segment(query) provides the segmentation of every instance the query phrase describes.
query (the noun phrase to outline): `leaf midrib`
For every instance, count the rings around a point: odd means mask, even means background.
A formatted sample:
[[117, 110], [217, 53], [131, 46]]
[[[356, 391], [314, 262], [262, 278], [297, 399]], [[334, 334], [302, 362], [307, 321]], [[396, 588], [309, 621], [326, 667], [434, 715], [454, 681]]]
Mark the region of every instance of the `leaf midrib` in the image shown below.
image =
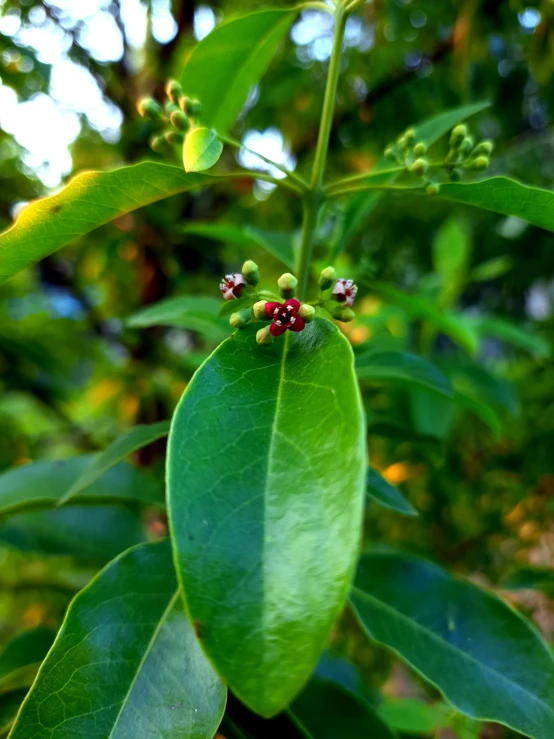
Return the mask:
[[[506, 677], [506, 676], [485, 664], [480, 662], [472, 655], [464, 651], [458, 647], [443, 639], [438, 635], [383, 601], [352, 585], [351, 592], [357, 596], [362, 600], [375, 603], [384, 610], [390, 612], [399, 617], [400, 620], [406, 622], [416, 630], [421, 632], [454, 653], [459, 654], [468, 661], [476, 664], [478, 668], [497, 677], [500, 677], [502, 682], [514, 687], [519, 691], [528, 696], [554, 716], [554, 708], [546, 703], [540, 698], [530, 692], [524, 687]], [[388, 644], [388, 646], [398, 653], [398, 650]], [[385, 643], [378, 639], [375, 640]], [[433, 684], [436, 684], [433, 679]]]

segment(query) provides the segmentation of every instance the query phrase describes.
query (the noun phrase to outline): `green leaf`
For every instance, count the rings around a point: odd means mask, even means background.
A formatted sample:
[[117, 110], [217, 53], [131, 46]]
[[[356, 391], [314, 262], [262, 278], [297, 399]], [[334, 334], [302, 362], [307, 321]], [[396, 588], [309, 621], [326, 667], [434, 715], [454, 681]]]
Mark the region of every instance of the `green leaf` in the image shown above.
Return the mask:
[[471, 282], [481, 282], [495, 279], [503, 275], [513, 268], [513, 259], [506, 255], [494, 258], [493, 258], [482, 263], [474, 267], [471, 271], [469, 278]]
[[139, 425], [131, 429], [94, 458], [62, 498], [58, 505], [64, 505], [72, 498], [99, 480], [103, 475], [137, 450], [149, 445], [155, 441], [168, 435], [170, 424], [168, 420], [148, 425]]
[[504, 215], [517, 217], [529, 223], [554, 232], [554, 191], [528, 186], [507, 177], [494, 177], [471, 183], [445, 183], [440, 185], [439, 197], [456, 202], [475, 206]]
[[[50, 508], [58, 505], [67, 493], [91, 465], [96, 463], [100, 455], [85, 455], [64, 460], [42, 460], [14, 468], [0, 475], [0, 517], [25, 510]], [[121, 462], [109, 470], [72, 500], [76, 503], [138, 503], [163, 507], [164, 503], [163, 485], [150, 474], [125, 462]]]
[[447, 728], [450, 724], [445, 715], [445, 709], [452, 711], [446, 704], [428, 704], [415, 699], [396, 699], [394, 700], [385, 700], [379, 707], [379, 714], [388, 725], [401, 732], [420, 734], [428, 734], [440, 728]]
[[511, 572], [501, 580], [500, 587], [510, 590], [533, 589], [544, 593], [550, 598], [554, 598], [554, 573], [551, 567], [541, 567], [525, 566]]
[[231, 315], [236, 312], [237, 312], [252, 305], [257, 301], [254, 295], [246, 295], [239, 298], [224, 301], [220, 303], [219, 316], [222, 317], [226, 317]]
[[440, 277], [444, 287], [457, 294], [457, 289], [464, 285], [471, 249], [471, 241], [467, 228], [463, 222], [454, 218], [449, 218], [441, 227], [437, 233], [433, 243], [433, 258], [434, 270]]
[[[30, 629], [20, 633], [7, 644], [0, 655], [0, 692], [5, 692], [6, 686], [12, 686], [14, 679], [17, 683], [22, 670], [31, 667], [32, 678], [27, 687], [31, 685], [39, 665], [46, 656], [55, 638], [55, 632], [43, 625], [34, 629]], [[17, 687], [22, 687], [20, 681]]]
[[230, 20], [219, 25], [195, 47], [185, 66], [181, 80], [186, 95], [200, 99], [202, 106], [201, 120], [203, 125], [215, 128], [221, 135], [228, 132], [245, 104], [250, 90], [262, 77], [290, 27], [297, 12], [295, 9], [273, 9], [259, 11]]
[[373, 739], [394, 739], [396, 735], [370, 705], [331, 682], [317, 678], [313, 678], [289, 708], [288, 713], [303, 735], [308, 739], [336, 739], [340, 737], [367, 737]]
[[439, 331], [449, 336], [469, 353], [474, 354], [477, 350], [479, 343], [479, 338], [471, 321], [464, 316], [452, 311], [448, 312], [441, 309], [434, 303], [421, 296], [406, 293], [386, 283], [372, 282], [366, 282], [368, 288], [405, 311], [408, 316], [415, 319], [421, 319], [426, 321]]
[[515, 323], [504, 318], [492, 316], [484, 316], [475, 320], [475, 325], [478, 332], [483, 336], [492, 336], [499, 339], [508, 344], [542, 358], [549, 358], [552, 352], [551, 344], [534, 331], [532, 327], [526, 327], [520, 326]]
[[525, 619], [496, 597], [470, 583], [453, 578], [437, 566], [418, 558], [396, 552], [374, 552], [362, 558], [351, 597], [354, 610], [362, 626], [371, 638], [391, 648], [439, 689], [453, 706], [470, 717], [502, 723], [535, 739], [550, 739], [554, 722], [554, 661], [546, 645]]
[[0, 696], [0, 739], [7, 737], [21, 705], [28, 691], [25, 687], [24, 689], [15, 690]]
[[124, 214], [167, 197], [212, 183], [218, 180], [207, 175], [193, 173], [187, 174], [180, 168], [152, 162], [142, 163], [106, 172], [84, 172], [73, 179], [57, 195], [33, 202], [23, 209], [10, 229], [0, 235], [0, 284], [21, 270], [47, 256], [75, 239]]
[[165, 299], [141, 309], [126, 319], [126, 325], [132, 328], [147, 328], [153, 326], [167, 326], [187, 329], [199, 333], [207, 339], [218, 343], [226, 338], [230, 332], [229, 322], [219, 320], [218, 313], [221, 303], [221, 299], [199, 296], [184, 296]]
[[103, 562], [108, 561], [123, 551], [144, 541], [147, 533], [140, 519], [135, 513], [120, 507], [84, 506], [74, 505], [50, 511], [30, 512], [10, 517], [7, 521], [0, 523], [0, 541], [3, 545], [20, 551], [59, 556], [71, 556]]
[[203, 127], [199, 127], [190, 132], [186, 137], [183, 150], [184, 166], [187, 173], [194, 172], [198, 172], [209, 169], [217, 163], [223, 151], [223, 145], [217, 136], [216, 132], [210, 129]]
[[285, 232], [272, 232], [259, 229], [249, 226], [243, 228], [229, 224], [220, 225], [216, 224], [195, 222], [184, 226], [183, 232], [249, 248], [262, 248], [291, 269], [295, 268], [293, 241], [293, 236]]
[[356, 356], [356, 372], [360, 380], [392, 381], [405, 385], [419, 385], [445, 396], [452, 397], [453, 391], [450, 382], [434, 364], [420, 356], [414, 354], [399, 352], [378, 352], [368, 351]]
[[70, 606], [63, 625], [30, 693], [24, 702], [12, 732], [12, 739], [52, 739], [74, 739], [79, 736], [97, 739], [126, 739], [144, 737], [155, 739], [212, 739], [221, 719], [225, 704], [225, 687], [203, 655], [191, 625], [185, 616], [179, 599], [169, 543], [165, 541], [143, 545], [125, 553], [105, 568], [74, 600]]
[[368, 473], [367, 484], [367, 495], [383, 506], [409, 516], [416, 516], [419, 514], [402, 495], [398, 489], [392, 485], [380, 474], [375, 470], [370, 468]]
[[318, 318], [299, 334], [288, 332], [271, 346], [260, 346], [255, 342], [256, 325], [236, 332], [213, 353], [188, 386], [176, 410], [170, 434], [167, 470], [170, 520], [177, 566], [190, 616], [201, 624], [204, 648], [219, 672], [242, 701], [263, 716], [272, 716], [284, 708], [299, 691], [316, 664], [343, 604], [357, 555], [364, 500], [367, 466], [363, 417], [349, 343], [331, 322]]
[[[481, 102], [455, 108], [431, 117], [419, 123], [414, 127], [416, 134], [416, 141], [422, 141], [429, 147], [435, 143], [444, 135], [459, 123], [489, 107], [491, 103]], [[367, 193], [361, 192], [350, 197], [346, 202], [344, 214], [344, 227], [343, 242], [345, 248], [349, 241], [356, 236], [373, 209], [384, 193], [376, 192]], [[377, 174], [379, 169], [387, 169], [394, 165], [383, 156], [379, 160], [372, 173]], [[384, 182], [394, 182], [397, 176], [396, 174], [389, 174]]]

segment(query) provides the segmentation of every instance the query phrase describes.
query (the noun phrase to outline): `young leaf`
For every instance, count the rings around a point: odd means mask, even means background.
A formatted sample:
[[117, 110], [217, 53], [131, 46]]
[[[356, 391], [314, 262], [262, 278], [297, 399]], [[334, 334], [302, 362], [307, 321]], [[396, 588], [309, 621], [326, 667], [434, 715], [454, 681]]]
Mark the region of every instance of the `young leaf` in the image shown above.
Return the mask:
[[293, 9], [273, 9], [254, 12], [225, 22], [218, 26], [195, 47], [186, 64], [181, 80], [186, 95], [200, 100], [202, 105], [201, 121], [203, 125], [213, 128], [222, 134], [227, 133], [242, 109], [252, 88], [262, 77], [293, 21], [297, 11]]
[[222, 301], [221, 304], [218, 315], [221, 317], [226, 317], [249, 306], [253, 305], [256, 300], [253, 295], [245, 295], [245, 296], [231, 300]]
[[183, 150], [185, 172], [189, 173], [192, 172], [199, 172], [211, 168], [219, 159], [223, 150], [223, 145], [213, 130], [204, 127], [200, 127], [193, 130], [186, 138]]
[[370, 468], [368, 473], [367, 484], [367, 495], [383, 506], [409, 516], [418, 516], [417, 512], [395, 486], [391, 485], [384, 477], [375, 470]]
[[287, 711], [306, 739], [336, 739], [340, 737], [367, 737], [373, 739], [395, 739], [395, 733], [368, 703], [359, 699], [353, 694], [344, 690], [330, 681], [313, 678]]
[[0, 284], [24, 268], [51, 254], [69, 242], [120, 216], [143, 206], [173, 195], [206, 185], [217, 180], [211, 176], [194, 173], [187, 174], [180, 168], [152, 162], [138, 164], [106, 172], [85, 172], [72, 179], [57, 195], [33, 202], [23, 209], [12, 227], [0, 235]]
[[172, 298], [168, 298], [147, 306], [133, 314], [126, 319], [126, 326], [133, 328], [145, 328], [153, 326], [166, 326], [182, 328], [197, 332], [209, 340], [219, 342], [227, 338], [231, 330], [228, 322], [220, 320], [217, 315], [221, 305], [221, 299], [199, 296], [183, 296]]
[[460, 203], [472, 205], [504, 215], [517, 217], [529, 223], [554, 232], [554, 191], [528, 186], [507, 177], [494, 177], [471, 183], [446, 183], [440, 185], [439, 197]]
[[361, 380], [391, 381], [409, 385], [420, 385], [447, 397], [452, 397], [453, 391], [450, 382], [436, 366], [424, 358], [414, 354], [399, 352], [378, 352], [368, 351], [356, 356], [356, 373]]
[[162, 421], [154, 424], [136, 426], [120, 437], [101, 453], [95, 456], [91, 462], [69, 489], [59, 502], [59, 506], [65, 504], [72, 498], [95, 483], [107, 472], [134, 452], [169, 434], [169, 421]]
[[57, 638], [18, 716], [11, 734], [12, 739], [49, 739], [54, 735], [59, 739], [74, 739], [78, 736], [100, 739], [128, 739], [148, 736], [152, 739], [212, 739], [221, 719], [225, 704], [225, 687], [203, 655], [191, 625], [185, 616], [179, 599], [169, 543], [165, 541], [142, 545], [125, 553], [106, 567], [72, 602]]
[[[25, 510], [50, 508], [56, 506], [91, 465], [96, 463], [97, 455], [84, 455], [63, 460], [43, 460], [13, 468], [0, 475], [0, 517]], [[139, 503], [160, 507], [164, 506], [164, 495], [163, 484], [159, 482], [148, 473], [125, 462], [121, 462], [110, 469], [73, 500], [74, 503]]]
[[258, 346], [254, 337], [259, 326], [247, 326], [222, 344], [196, 374], [177, 407], [170, 434], [167, 469], [170, 519], [176, 561], [189, 613], [202, 626], [204, 648], [218, 670], [241, 700], [262, 716], [272, 716], [284, 708], [300, 690], [316, 664], [341, 608], [357, 555], [364, 500], [367, 466], [363, 417], [349, 343], [331, 322], [318, 318], [300, 333], [285, 335], [270, 346]]
[[495, 279], [503, 275], [514, 267], [514, 260], [510, 256], [504, 255], [486, 261], [474, 267], [471, 271], [469, 278], [471, 282], [482, 282]]
[[396, 552], [374, 552], [362, 558], [351, 596], [352, 605], [361, 625], [372, 639], [391, 648], [438, 688], [455, 708], [470, 717], [502, 723], [535, 739], [550, 739], [554, 722], [554, 660], [548, 648], [526, 620], [501, 600], [467, 582], [453, 578], [437, 566], [415, 557]]
[[249, 226], [242, 228], [237, 226], [195, 222], [185, 226], [184, 232], [241, 246], [245, 248], [254, 247], [262, 248], [291, 269], [294, 269], [294, 261], [293, 238], [291, 234], [284, 232], [270, 232]]

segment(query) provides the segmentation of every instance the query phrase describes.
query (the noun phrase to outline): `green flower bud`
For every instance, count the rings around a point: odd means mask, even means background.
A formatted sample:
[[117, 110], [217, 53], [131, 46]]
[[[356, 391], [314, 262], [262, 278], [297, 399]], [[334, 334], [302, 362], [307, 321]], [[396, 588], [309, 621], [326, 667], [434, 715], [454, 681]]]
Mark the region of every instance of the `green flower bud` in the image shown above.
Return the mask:
[[198, 118], [201, 114], [201, 104], [198, 100], [194, 99], [194, 100], [186, 96], [182, 96], [179, 100], [179, 104], [183, 112], [188, 116], [194, 119]]
[[182, 144], [184, 140], [184, 136], [182, 132], [175, 131], [173, 130], [165, 132], [164, 137], [167, 143], [173, 146]]
[[289, 273], [285, 273], [278, 279], [278, 283], [279, 291], [282, 297], [287, 298], [293, 297], [297, 286], [298, 282], [297, 278], [293, 275]]
[[164, 106], [164, 111], [167, 118], [171, 118], [171, 115], [178, 110], [178, 107], [173, 103], [168, 101]]
[[168, 144], [164, 136], [160, 135], [161, 136], [153, 136], [150, 141], [150, 146], [153, 151], [157, 153], [166, 153], [168, 150]]
[[165, 91], [168, 97], [173, 103], [177, 105], [181, 96], [183, 95], [183, 91], [181, 85], [175, 80], [171, 79], [166, 82]]
[[418, 177], [423, 177], [428, 169], [428, 161], [423, 158], [417, 158], [410, 167], [410, 172]]
[[354, 312], [351, 308], [338, 304], [337, 304], [330, 308], [330, 312], [333, 317], [337, 320], [343, 322], [349, 322], [354, 319], [356, 314]]
[[259, 345], [268, 345], [273, 344], [274, 338], [270, 331], [269, 327], [264, 327], [257, 332], [256, 336], [256, 340]]
[[459, 124], [452, 130], [450, 139], [450, 143], [451, 147], [456, 148], [460, 145], [463, 140], [468, 134], [468, 130], [466, 124]]
[[266, 311], [265, 306], [267, 301], [261, 300], [254, 304], [253, 309], [253, 313], [255, 318], [259, 320], [271, 320]]
[[321, 272], [318, 284], [321, 290], [325, 290], [329, 288], [333, 285], [337, 278], [335, 269], [332, 267], [327, 267]]
[[395, 161], [396, 157], [393, 146], [392, 145], [388, 145], [385, 149], [384, 151], [384, 155], [386, 158]]
[[260, 278], [258, 267], [253, 261], [249, 260], [244, 263], [241, 271], [247, 283], [255, 287], [259, 282]]
[[431, 183], [427, 186], [426, 191], [428, 195], [434, 196], [438, 194], [440, 189], [440, 186], [436, 183]]
[[423, 142], [419, 142], [415, 144], [413, 152], [414, 152], [414, 156], [419, 158], [420, 157], [424, 156], [427, 150], [427, 145]]
[[137, 109], [140, 115], [145, 119], [155, 121], [163, 119], [163, 112], [161, 106], [152, 98], [148, 97], [140, 99], [137, 105]]
[[400, 151], [404, 153], [408, 146], [408, 143], [405, 135], [401, 135], [397, 140], [397, 145]]
[[308, 304], [302, 304], [298, 311], [298, 315], [303, 318], [306, 323], [312, 322], [316, 315], [316, 311], [314, 307]]
[[230, 317], [229, 322], [232, 327], [239, 329], [243, 327], [248, 323], [252, 316], [252, 308], [248, 307], [234, 313]]
[[472, 168], [477, 171], [483, 171], [487, 169], [490, 164], [490, 159], [486, 156], [479, 156], [472, 162]]
[[459, 158], [459, 153], [458, 148], [450, 148], [450, 149], [446, 157], [446, 161], [451, 163], [455, 163]]
[[176, 110], [171, 114], [170, 119], [171, 122], [174, 127], [186, 133], [191, 127], [191, 123], [188, 117], [180, 110]]
[[454, 168], [450, 173], [450, 180], [453, 182], [458, 182], [462, 179], [463, 171], [459, 168]]
[[494, 146], [493, 142], [489, 140], [484, 140], [478, 144], [475, 148], [473, 153], [477, 156], [479, 155], [483, 155], [487, 156], [491, 154], [493, 150]]
[[404, 136], [407, 146], [411, 146], [415, 140], [416, 133], [414, 129], [415, 128], [410, 127], [405, 131]]
[[473, 148], [474, 142], [473, 138], [470, 135], [464, 138], [459, 147], [460, 154], [463, 156], [467, 156]]

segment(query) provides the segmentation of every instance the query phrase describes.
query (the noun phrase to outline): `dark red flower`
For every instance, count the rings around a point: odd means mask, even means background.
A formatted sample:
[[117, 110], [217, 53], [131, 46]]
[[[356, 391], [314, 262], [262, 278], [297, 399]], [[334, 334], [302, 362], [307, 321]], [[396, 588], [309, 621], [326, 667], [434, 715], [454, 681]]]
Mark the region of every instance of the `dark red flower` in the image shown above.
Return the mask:
[[293, 298], [287, 300], [282, 304], [275, 302], [269, 302], [265, 304], [265, 309], [268, 316], [272, 321], [270, 328], [271, 334], [275, 337], [282, 335], [287, 329], [296, 332], [302, 331], [305, 327], [305, 320], [297, 314], [302, 304], [297, 300]]

